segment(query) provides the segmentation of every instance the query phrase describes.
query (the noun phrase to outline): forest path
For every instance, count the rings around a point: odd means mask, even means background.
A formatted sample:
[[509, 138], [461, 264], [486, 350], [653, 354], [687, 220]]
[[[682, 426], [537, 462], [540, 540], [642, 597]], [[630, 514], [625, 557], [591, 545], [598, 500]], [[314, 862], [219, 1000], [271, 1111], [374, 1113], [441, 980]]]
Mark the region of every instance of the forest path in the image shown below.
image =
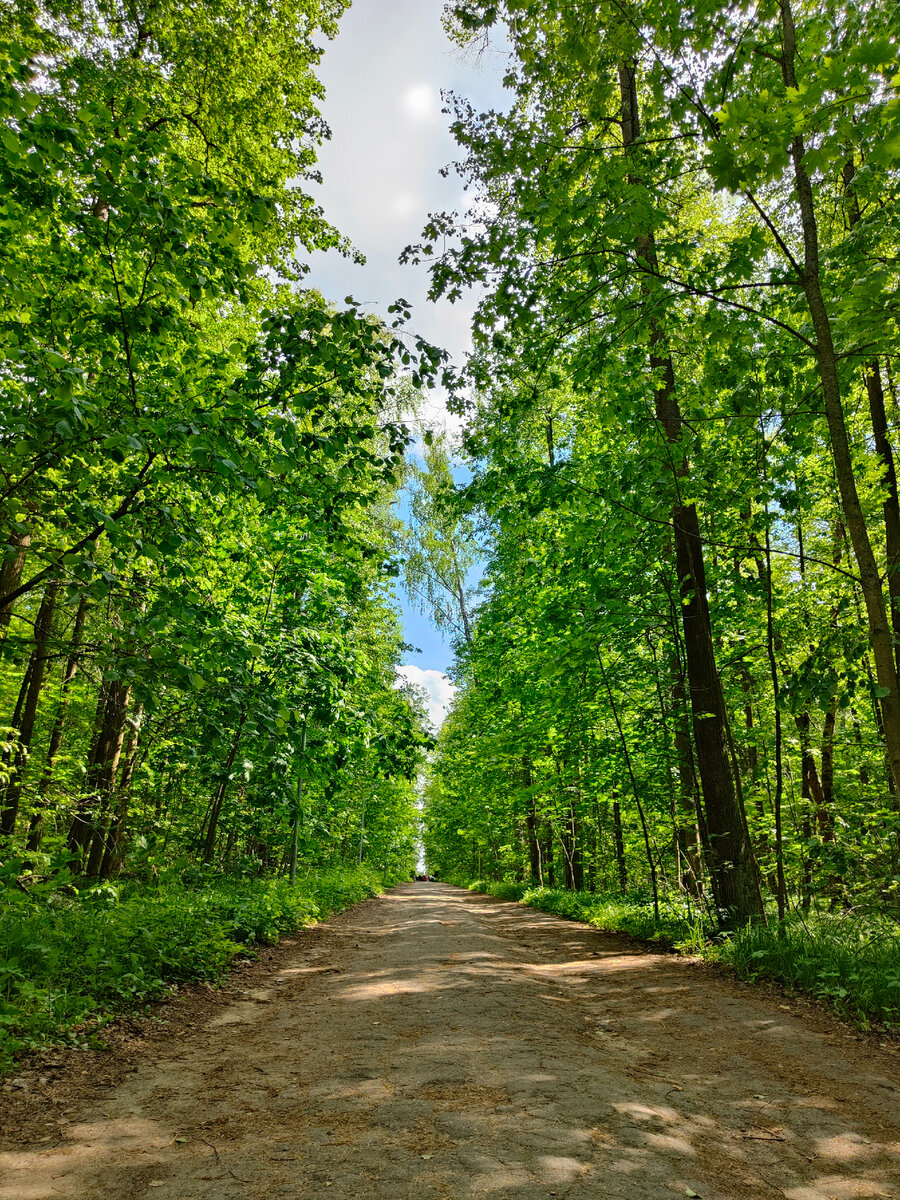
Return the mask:
[[168, 1043], [160, 1039], [117, 1086], [102, 1086], [90, 1103], [53, 1123], [55, 1146], [20, 1145], [0, 1154], [0, 1200], [195, 1200], [274, 1200], [287, 1197], [338, 1200], [466, 1200], [470, 1197], [653, 1200], [679, 1196], [836, 1200], [900, 1196], [900, 1090], [897, 1056], [860, 1042], [811, 1010], [803, 1020], [767, 995], [685, 961], [647, 952], [617, 937], [444, 884], [406, 884], [298, 938], [253, 971], [261, 987], [231, 994], [193, 1022], [172, 1015]]

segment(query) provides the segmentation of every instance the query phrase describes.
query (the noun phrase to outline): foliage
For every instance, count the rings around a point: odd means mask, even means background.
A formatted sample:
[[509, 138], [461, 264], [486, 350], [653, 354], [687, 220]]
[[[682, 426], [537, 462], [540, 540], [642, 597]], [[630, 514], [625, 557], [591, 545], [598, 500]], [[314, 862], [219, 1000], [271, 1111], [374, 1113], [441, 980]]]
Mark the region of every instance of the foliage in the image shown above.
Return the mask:
[[41, 897], [8, 897], [0, 916], [0, 1068], [9, 1067], [15, 1054], [51, 1042], [83, 1043], [115, 1013], [137, 1012], [176, 982], [220, 978], [235, 954], [248, 952], [247, 948], [276, 941], [280, 935], [323, 919], [381, 891], [396, 880], [365, 867], [306, 873], [294, 888], [284, 880], [242, 879], [193, 871], [160, 879], [155, 887], [102, 885], [77, 893], [48, 892]]
[[482, 599], [454, 668], [457, 696], [433, 758], [424, 811], [428, 865], [450, 875], [601, 896], [649, 894], [654, 925], [685, 910], [740, 939], [746, 922], [827, 929], [833, 915], [863, 907], [896, 924], [900, 902], [900, 517], [894, 445], [898, 414], [897, 290], [900, 79], [896, 73], [898, 8], [883, 1], [722, 5], [718, 0], [551, 4], [466, 1], [451, 5], [450, 26], [466, 41], [500, 24], [510, 40], [506, 107], [482, 113], [457, 96], [451, 106], [469, 208], [433, 216], [408, 258], [432, 263], [432, 295], [456, 299], [472, 288], [474, 349], [456, 402], [463, 420], [462, 457], [472, 479], [444, 501], [449, 520], [466, 517], [486, 547]]
[[397, 415], [418, 386], [435, 380], [442, 354], [404, 330], [409, 308], [399, 301], [390, 329], [348, 298], [341, 308], [302, 286], [307, 251], [344, 245], [308, 193], [318, 144], [329, 133], [318, 112], [320, 39], [334, 35], [344, 0], [301, 0], [82, 5], [76, 1], [46, 12], [39, 5], [6, 6], [0, 19], [0, 120], [4, 234], [0, 268], [9, 302], [0, 317], [3, 404], [0, 430], [0, 700], [5, 729], [0, 768], [0, 856], [40, 875], [52, 861], [88, 878], [146, 877], [185, 857], [250, 873], [347, 864], [367, 857], [411, 867], [415, 856], [415, 772], [429, 735], [412, 696], [396, 687], [395, 665], [404, 646], [390, 587], [398, 568], [393, 500], [404, 473], [408, 431]]
[[855, 913], [837, 915], [827, 914], [806, 918], [800, 913], [781, 925], [768, 928], [745, 928], [710, 955], [727, 963], [744, 978], [773, 980], [806, 991], [828, 1003], [840, 1014], [861, 1022], [897, 1026], [900, 1020], [900, 935], [894, 922], [876, 916]]
[[341, 307], [302, 286], [309, 252], [336, 247], [352, 253], [310, 195], [318, 146], [329, 133], [319, 113], [322, 40], [334, 36], [346, 0], [165, 0], [42, 5], [27, 2], [0, 10], [0, 273], [6, 298], [0, 320], [0, 860], [4, 1053], [93, 1026], [111, 1012], [133, 1009], [176, 980], [218, 977], [240, 943], [259, 943], [373, 892], [374, 878], [406, 877], [417, 858], [416, 772], [429, 739], [420, 704], [394, 672], [404, 644], [390, 584], [397, 572], [394, 500], [403, 477], [409, 432], [398, 416], [419, 387], [436, 382], [443, 354], [407, 331], [408, 305], [399, 300], [389, 327], [348, 298]]

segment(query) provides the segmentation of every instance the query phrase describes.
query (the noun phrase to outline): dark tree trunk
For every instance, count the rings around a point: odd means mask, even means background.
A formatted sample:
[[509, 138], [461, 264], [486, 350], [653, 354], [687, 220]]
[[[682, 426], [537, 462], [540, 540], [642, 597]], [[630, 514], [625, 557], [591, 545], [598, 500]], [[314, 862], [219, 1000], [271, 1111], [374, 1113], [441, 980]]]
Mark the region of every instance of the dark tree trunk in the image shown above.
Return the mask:
[[60, 698], [51, 730], [45, 767], [38, 785], [39, 807], [32, 817], [28, 837], [27, 848], [32, 851], [38, 850], [42, 841], [44, 813], [53, 776], [55, 760], [61, 746], [66, 714], [69, 705], [71, 685], [77, 672], [79, 660], [78, 652], [81, 642], [87, 609], [86, 601], [83, 596], [77, 610], [70, 643], [70, 649], [63, 678]]
[[96, 798], [96, 811], [85, 872], [90, 877], [98, 876], [106, 847], [105, 828], [113, 793], [127, 725], [127, 712], [131, 691], [130, 686], [115, 680], [110, 687], [105, 716], [89, 782], [89, 790]]
[[[82, 792], [67, 835], [67, 845], [72, 853], [81, 856], [88, 844], [91, 836], [94, 807], [94, 798], [86, 785]], [[107, 681], [102, 681], [98, 693], [91, 739], [85, 767], [86, 779], [90, 779], [101, 743], [102, 730], [109, 698], [110, 686]]]
[[766, 643], [772, 689], [774, 720], [774, 753], [775, 791], [773, 801], [775, 831], [776, 891], [779, 920], [783, 920], [786, 914], [787, 898], [784, 865], [782, 815], [783, 783], [783, 744], [780, 699], [780, 684], [776, 656], [776, 639], [774, 627], [774, 604], [769, 515], [767, 507], [765, 536], [766, 566], [765, 572], [767, 623]]
[[204, 842], [203, 857], [202, 861], [205, 865], [211, 863], [214, 857], [218, 823], [223, 802], [230, 779], [230, 773], [238, 751], [243, 727], [247, 716], [242, 712], [233, 741], [223, 767], [219, 784], [217, 788], [210, 809]]
[[[543, 887], [541, 856], [538, 827], [538, 820], [533, 797], [529, 791], [525, 821], [526, 837], [528, 846], [531, 880]], [[526, 755], [522, 755], [522, 764], [523, 782], [526, 789], [531, 789], [533, 782], [530, 758]]]
[[[727, 745], [727, 716], [716, 663], [709, 615], [703, 546], [696, 505], [681, 503], [677, 496], [690, 471], [681, 451], [682, 420], [675, 384], [674, 370], [663, 329], [653, 316], [649, 317], [650, 368], [656, 384], [655, 399], [656, 418], [666, 437], [676, 492], [672, 513], [677, 577], [681, 601], [683, 635], [692, 713], [696, 760], [703, 795], [710, 860], [717, 901], [723, 911], [739, 921], [764, 916], [756, 868], [736, 787]], [[619, 71], [623, 142], [626, 154], [632, 154], [640, 133], [635, 64], [622, 64]], [[649, 301], [649, 281], [659, 273], [656, 248], [652, 233], [639, 239], [638, 254], [645, 264], [647, 279], [645, 294]]]
[[555, 873], [555, 856], [554, 852], [552, 831], [549, 827], [549, 825], [545, 825], [544, 837], [542, 841], [542, 859], [544, 867], [544, 871], [547, 884], [551, 889], [555, 887], [556, 878]]
[[[820, 380], [835, 472], [845, 523], [857, 564], [861, 589], [865, 606], [878, 686], [884, 694], [881, 701], [886, 749], [896, 793], [900, 790], [900, 699], [897, 664], [878, 563], [871, 542], [858, 491], [843, 403], [831, 322], [821, 285], [818, 225], [812, 186], [805, 161], [806, 148], [803, 136], [797, 133], [791, 141], [790, 150], [799, 217], [803, 235], [804, 257], [800, 281], [803, 288], [815, 336], [816, 363]], [[786, 88], [797, 88], [795, 65], [797, 53], [795, 30], [790, 0], [779, 0], [782, 37], [782, 76]]]
[[[0, 596], [6, 597], [18, 588], [31, 538], [30, 533], [19, 533], [11, 531], [3, 548], [4, 553], [0, 569]], [[6, 600], [0, 606], [0, 636], [4, 636], [12, 618], [13, 600]]]
[[531, 880], [539, 886], [543, 886], [543, 876], [537, 818], [533, 804], [526, 816], [526, 830], [528, 844]]
[[628, 877], [624, 846], [624, 841], [620, 806], [617, 797], [613, 802], [614, 837], [620, 894], [625, 895], [628, 889]]
[[570, 815], [571, 847], [572, 845], [571, 864], [572, 886], [574, 890], [579, 892], [584, 890], [584, 867], [581, 822], [573, 808]]
[[[816, 832], [824, 846], [829, 847], [835, 843], [835, 833], [833, 807], [833, 774], [828, 781], [828, 794], [824, 785], [824, 771], [832, 771], [832, 764], [826, 762], [823, 754], [823, 777], [819, 775], [810, 743], [811, 722], [808, 712], [804, 712], [796, 720], [800, 734], [803, 774], [802, 793], [812, 809]], [[833, 903], [843, 890], [843, 880], [833, 870], [829, 870], [825, 891]], [[804, 836], [808, 838], [813, 832], [807, 815], [804, 827]], [[811, 873], [813, 859], [808, 855], [808, 866], [804, 873]], [[823, 745], [829, 735], [827, 729], [823, 734]], [[826, 713], [826, 728], [828, 723], [828, 717]]]
[[[889, 426], [886, 410], [880, 362], [876, 357], [865, 364], [865, 382], [875, 448], [882, 465], [882, 477], [885, 493], [883, 508], [887, 562], [887, 580], [891, 623], [894, 641], [895, 665], [900, 674], [900, 502], [894, 453], [888, 434]], [[844, 185], [849, 201], [848, 212], [850, 230], [854, 228], [861, 218], [858, 199], [852, 186], [855, 175], [855, 165], [851, 157], [844, 167]]]
[[130, 721], [124, 753], [124, 761], [116, 791], [116, 798], [113, 815], [107, 835], [99, 872], [101, 878], [109, 878], [119, 873], [122, 865], [122, 852], [130, 804], [132, 783], [138, 755], [138, 746], [143, 710], [143, 705], [138, 705]]
[[52, 632], [52, 623], [58, 588], [56, 581], [51, 581], [48, 585], [35, 621], [34, 630], [34, 645], [28, 672], [29, 680], [18, 727], [12, 766], [13, 774], [5, 794], [5, 804], [0, 823], [0, 833], [9, 837], [14, 833], [21, 801], [26, 763], [34, 732], [39, 702], [46, 670], [48, 647]]
[[678, 798], [676, 815], [679, 861], [679, 882], [698, 900], [703, 894], [703, 871], [698, 820], [699, 798], [687, 706], [687, 700], [680, 660], [677, 653], [672, 653], [669, 665], [670, 670], [676, 764], [678, 776]]
[[[29, 657], [19, 690], [15, 706], [8, 727], [15, 732], [21, 725], [22, 714], [29, 691], [34, 665], [34, 657], [33, 652]], [[11, 739], [4, 747], [2, 754], [2, 765], [3, 769], [0, 775], [11, 781], [15, 750], [15, 744]], [[5, 786], [0, 789], [0, 804], [2, 804], [2, 797], [5, 792]]]

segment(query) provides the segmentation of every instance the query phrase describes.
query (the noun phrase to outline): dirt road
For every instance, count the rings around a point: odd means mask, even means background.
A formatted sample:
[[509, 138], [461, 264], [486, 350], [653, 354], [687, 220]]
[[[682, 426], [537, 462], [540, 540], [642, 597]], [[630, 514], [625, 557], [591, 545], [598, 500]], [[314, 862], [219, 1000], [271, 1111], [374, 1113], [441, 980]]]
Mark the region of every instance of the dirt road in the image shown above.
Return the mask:
[[328, 1200], [466, 1200], [470, 1197], [654, 1200], [679, 1196], [837, 1200], [900, 1196], [900, 1067], [896, 1054], [856, 1040], [820, 1015], [784, 1011], [777, 998], [589, 929], [444, 885], [409, 884], [354, 909], [246, 971], [244, 995], [235, 986], [191, 1028], [187, 1016], [172, 1017], [169, 1044], [158, 1040], [123, 1068], [132, 1071], [113, 1087], [94, 1082], [93, 1098], [61, 1114], [42, 1099], [48, 1134], [0, 1154], [0, 1200], [189, 1200], [244, 1200], [324, 1197]]

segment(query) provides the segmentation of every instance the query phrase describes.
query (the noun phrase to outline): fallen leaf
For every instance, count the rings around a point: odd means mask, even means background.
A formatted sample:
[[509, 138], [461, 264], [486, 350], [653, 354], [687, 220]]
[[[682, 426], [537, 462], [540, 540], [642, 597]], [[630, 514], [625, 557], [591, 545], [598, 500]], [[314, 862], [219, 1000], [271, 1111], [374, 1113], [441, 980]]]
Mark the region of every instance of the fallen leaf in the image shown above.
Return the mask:
[[688, 1186], [685, 1190], [685, 1195], [696, 1200], [700, 1200], [699, 1194], [697, 1193]]

